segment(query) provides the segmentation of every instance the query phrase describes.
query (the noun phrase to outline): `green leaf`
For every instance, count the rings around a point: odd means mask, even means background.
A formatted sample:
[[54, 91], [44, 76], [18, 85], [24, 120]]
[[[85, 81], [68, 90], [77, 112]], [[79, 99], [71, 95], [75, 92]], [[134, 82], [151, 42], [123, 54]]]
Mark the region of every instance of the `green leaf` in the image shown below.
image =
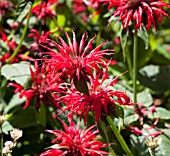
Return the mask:
[[0, 57], [2, 57], [5, 53], [9, 52], [9, 48], [7, 44], [5, 44], [7, 43], [2, 40], [0, 40]]
[[122, 49], [123, 51], [123, 57], [125, 61], [126, 54], [126, 50], [127, 40], [129, 35], [129, 31], [125, 29], [122, 28], [121, 31], [120, 37]]
[[106, 131], [106, 127], [105, 122], [104, 122], [100, 120], [98, 126], [98, 127], [100, 134], [105, 142], [107, 143], [110, 153], [111, 154], [113, 155], [111, 156], [115, 156], [116, 155], [114, 151], [110, 146], [109, 144], [109, 140], [108, 135]]
[[146, 90], [142, 91], [143, 92], [137, 94], [137, 100], [138, 102], [146, 107], [148, 107], [152, 105], [153, 104], [153, 100], [151, 94], [150, 95], [149, 90]]
[[125, 125], [128, 125], [132, 123], [137, 121], [139, 117], [137, 114], [132, 114], [134, 115], [130, 115], [124, 118], [124, 121]]
[[145, 142], [145, 137], [143, 136], [137, 136], [133, 134], [131, 134], [130, 137], [130, 141], [133, 147], [139, 151], [137, 152], [140, 152], [140, 155], [139, 153], [137, 154], [136, 155], [146, 156], [150, 156], [149, 152], [148, 151], [147, 146]]
[[156, 112], [152, 113], [149, 113], [148, 116], [150, 118], [157, 118], [161, 119], [168, 120], [170, 119], [170, 111], [164, 108], [160, 107], [156, 107]]
[[21, 23], [24, 18], [25, 18], [29, 11], [31, 7], [32, 3], [30, 2], [28, 2], [22, 11], [22, 13], [21, 11], [16, 21], [20, 23]]
[[169, 46], [170, 45], [160, 44], [162, 45], [157, 45], [156, 49], [157, 53], [161, 55], [167, 59], [170, 60], [170, 54], [167, 50], [167, 49]]
[[153, 65], [149, 65], [147, 66], [143, 67], [145, 68], [140, 69], [138, 77], [139, 81], [145, 86], [153, 90], [154, 91], [160, 92], [164, 92], [169, 89], [170, 89], [170, 80], [169, 82], [170, 74], [170, 66], [163, 66]]
[[59, 27], [64, 27], [66, 22], [66, 18], [64, 14], [58, 14], [57, 17], [57, 22]]
[[33, 4], [33, 7], [39, 4], [42, 0], [35, 0]]
[[2, 125], [2, 129], [3, 133], [8, 134], [10, 133], [8, 132], [14, 129], [12, 125], [7, 121], [5, 121]]
[[116, 104], [116, 115], [121, 118], [124, 119], [124, 110], [122, 106], [118, 104]]
[[25, 62], [19, 62], [21, 63], [8, 64], [4, 65], [1, 69], [1, 73], [7, 80], [14, 81], [17, 83], [18, 83], [23, 86], [27, 83], [30, 77], [30, 74], [29, 63]]
[[15, 107], [22, 104], [24, 101], [25, 103], [26, 98], [25, 100], [25, 97], [19, 98], [19, 94], [21, 93], [16, 93], [18, 94], [14, 94], [9, 103], [5, 108], [4, 113], [8, 114], [6, 113], [8, 113]]
[[0, 99], [0, 112], [2, 112], [6, 106], [7, 105], [5, 101], [1, 96]]
[[158, 148], [156, 148], [155, 153], [156, 156], [168, 156], [170, 152], [170, 147], [169, 149], [170, 145], [170, 138], [168, 138], [168, 137], [164, 135], [163, 135], [158, 136], [161, 137], [162, 141], [162, 142]]
[[124, 119], [123, 118], [119, 118], [118, 127], [118, 131], [121, 132], [124, 127]]
[[19, 128], [25, 128], [33, 126], [37, 126], [37, 121], [36, 112], [35, 108], [30, 106], [26, 109], [24, 110], [22, 106], [18, 106], [14, 113], [13, 112], [11, 116], [8, 120], [14, 127]]
[[46, 125], [46, 110], [47, 112], [46, 108], [47, 109], [45, 105], [43, 104], [41, 104], [41, 106], [37, 113], [38, 124], [40, 124], [45, 127]]
[[146, 49], [145, 47], [146, 47], [145, 43], [142, 39], [138, 37], [138, 43], [137, 41], [138, 46], [137, 50], [138, 56], [137, 60], [138, 62], [137, 61], [138, 68], [140, 68], [146, 64], [154, 54], [154, 51], [151, 50], [151, 48]]
[[148, 49], [149, 45], [148, 34], [146, 29], [144, 25], [143, 26], [142, 24], [141, 29], [138, 29], [137, 34], [138, 38], [139, 37], [144, 41], [145, 45], [145, 49]]

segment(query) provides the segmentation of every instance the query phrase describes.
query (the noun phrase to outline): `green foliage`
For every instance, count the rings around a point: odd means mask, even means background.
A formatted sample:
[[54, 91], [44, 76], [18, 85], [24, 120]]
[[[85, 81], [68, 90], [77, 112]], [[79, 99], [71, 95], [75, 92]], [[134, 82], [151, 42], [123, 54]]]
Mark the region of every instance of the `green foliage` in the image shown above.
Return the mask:
[[150, 90], [145, 90], [137, 94], [137, 101], [141, 101], [139, 102], [144, 105], [146, 107], [148, 107], [152, 105], [153, 104], [153, 100], [151, 95], [149, 91]]
[[156, 118], [157, 120], [157, 118], [165, 120], [170, 120], [170, 111], [169, 111], [166, 109], [161, 107], [157, 107], [156, 110], [157, 111], [152, 114], [150, 113], [148, 114], [150, 118]]
[[4, 65], [1, 69], [1, 75], [3, 75], [7, 80], [14, 81], [19, 84], [23, 86], [26, 85], [26, 84], [28, 81], [30, 77], [30, 72], [29, 67], [30, 67], [29, 63], [25, 62], [19, 62], [21, 63], [8, 64]]
[[0, 59], [2, 56], [3, 55], [7, 52], [9, 51], [9, 46], [8, 48], [7, 43], [2, 40], [0, 40]]
[[153, 91], [160, 92], [164, 92], [169, 89], [170, 89], [170, 83], [169, 79], [170, 75], [170, 66], [165, 66], [153, 65], [150, 65], [146, 66], [141, 69], [140, 70], [139, 79], [143, 85], [144, 84], [147, 87], [153, 90]]
[[[31, 7], [31, 3], [29, 1], [26, 5], [26, 7], [24, 3], [24, 7], [25, 6], [23, 10], [21, 10], [23, 11], [18, 13], [19, 15], [17, 19], [15, 20], [18, 22], [20, 22], [25, 18], [29, 11]], [[21, 6], [20, 4], [19, 7]], [[22, 5], [23, 5], [23, 4], [22, 3]]]

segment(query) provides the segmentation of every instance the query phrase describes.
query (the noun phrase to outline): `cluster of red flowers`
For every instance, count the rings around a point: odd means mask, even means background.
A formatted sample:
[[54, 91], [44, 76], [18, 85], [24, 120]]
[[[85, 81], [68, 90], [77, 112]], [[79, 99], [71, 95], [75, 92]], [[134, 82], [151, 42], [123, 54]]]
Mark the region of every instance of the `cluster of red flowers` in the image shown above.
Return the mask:
[[124, 28], [128, 28], [130, 26], [131, 22], [134, 24], [136, 29], [138, 29], [142, 24], [146, 25], [146, 27], [148, 30], [151, 26], [152, 24], [156, 29], [156, 22], [157, 20], [160, 24], [161, 22], [163, 17], [169, 15], [164, 11], [163, 7], [167, 7], [170, 8], [170, 5], [165, 2], [164, 2], [161, 0], [101, 0], [102, 2], [109, 3], [108, 10], [109, 10], [114, 7], [115, 9], [114, 13], [113, 11], [113, 16], [109, 19], [109, 23], [117, 16], [119, 16], [119, 20], [117, 21], [122, 21], [122, 24]]
[[53, 10], [53, 6], [57, 4], [58, 0], [48, 0], [48, 2], [41, 2], [37, 5], [33, 7], [32, 12], [32, 13], [36, 15], [38, 19], [44, 19], [42, 20], [46, 21], [46, 17], [48, 17], [53, 18], [56, 14], [55, 10]]
[[105, 146], [102, 142], [98, 141], [96, 135], [98, 132], [98, 130], [94, 131], [92, 131], [95, 126], [95, 125], [85, 130], [80, 128], [80, 124], [79, 122], [75, 128], [74, 123], [70, 118], [69, 121], [69, 126], [68, 126], [61, 120], [63, 126], [65, 131], [64, 132], [60, 130], [48, 130], [47, 132], [54, 134], [57, 137], [51, 142], [55, 145], [52, 146], [55, 148], [51, 149], [50, 149], [41, 154], [40, 156], [59, 156], [57, 155], [64, 156], [72, 156], [70, 155], [79, 156], [99, 156], [109, 154], [106, 152], [99, 149]]
[[[77, 42], [75, 33], [73, 31], [73, 38], [72, 42], [68, 34], [66, 32], [66, 36], [68, 40], [68, 44], [59, 36], [59, 43], [46, 39], [52, 42], [56, 47], [57, 51], [46, 46], [42, 45], [48, 52], [42, 53], [47, 56], [43, 58], [39, 61], [45, 61], [39, 64], [36, 59], [34, 64], [35, 70], [30, 67], [31, 78], [32, 84], [28, 89], [24, 89], [24, 87], [18, 84], [11, 83], [8, 85], [15, 87], [15, 92], [20, 92], [20, 97], [26, 97], [26, 103], [24, 107], [25, 109], [31, 104], [30, 102], [36, 97], [36, 108], [39, 108], [43, 101], [48, 105], [50, 103], [54, 104], [55, 108], [60, 108], [60, 112], [66, 112], [66, 110], [69, 110], [68, 116], [72, 118], [74, 114], [83, 118], [86, 124], [86, 119], [90, 111], [92, 111], [95, 117], [96, 123], [105, 116], [116, 113], [115, 104], [126, 105], [133, 105], [128, 96], [123, 92], [118, 90], [114, 90], [109, 88], [115, 85], [119, 77], [119, 76], [114, 79], [107, 85], [103, 88], [103, 83], [108, 77], [108, 65], [113, 62], [103, 56], [112, 54], [114, 50], [102, 50], [102, 46], [107, 44], [107, 42], [101, 44], [95, 48], [93, 48], [93, 41], [95, 38], [94, 36], [90, 41], [86, 43], [88, 37], [87, 33], [84, 33], [80, 42], [80, 43]], [[98, 151], [102, 144], [95, 141], [94, 144], [94, 150], [92, 144], [85, 145], [81, 150], [80, 146], [78, 149], [76, 145], [75, 149], [70, 149], [66, 152], [75, 152], [79, 149], [79, 153], [86, 155], [85, 153], [89, 153], [89, 155], [99, 155], [99, 151]], [[38, 34], [35, 30], [31, 31], [35, 33], [30, 35], [30, 36], [36, 37], [37, 41], [42, 42]], [[56, 136], [58, 136], [58, 134], [63, 135], [64, 133], [60, 131], [54, 131]], [[60, 103], [65, 105], [62, 109], [60, 105]], [[51, 150], [46, 152], [50, 155]], [[72, 131], [68, 134], [72, 136]], [[78, 131], [75, 135], [80, 135]], [[74, 147], [73, 145], [67, 145], [70, 147]], [[74, 138], [72, 143], [74, 145]], [[91, 149], [86, 149], [85, 147], [89, 148]], [[53, 152], [57, 152], [54, 149]]]
[[[113, 54], [113, 50], [107, 49], [101, 49], [109, 43], [107, 42], [102, 43], [93, 49], [93, 42], [96, 36], [92, 38], [87, 42], [88, 38], [87, 32], [84, 33], [79, 43], [77, 41], [75, 31], [72, 32], [73, 37], [72, 38], [66, 33], [67, 42], [59, 36], [58, 39], [58, 43], [48, 38], [51, 33], [50, 31], [40, 33], [36, 30], [32, 29], [30, 34], [27, 36], [34, 38], [34, 42], [31, 44], [30, 53], [37, 52], [44, 56], [39, 59], [34, 61], [34, 70], [30, 65], [31, 85], [25, 88], [19, 84], [11, 83], [8, 85], [15, 87], [15, 93], [20, 92], [19, 97], [25, 97], [26, 99], [25, 109], [30, 105], [34, 98], [36, 99], [36, 107], [38, 110], [43, 102], [47, 105], [52, 104], [55, 108], [59, 109], [59, 113], [65, 112], [69, 118], [70, 127], [67, 127], [62, 120], [62, 122], [65, 132], [59, 130], [49, 131], [48, 132], [53, 133], [57, 138], [52, 142], [57, 144], [54, 149], [51, 149], [41, 154], [41, 156], [49, 155], [83, 155], [81, 156], [90, 155], [103, 155], [108, 153], [99, 149], [104, 146], [101, 142], [94, 140], [98, 131], [90, 132], [95, 127], [93, 126], [86, 130], [80, 130], [80, 124], [75, 128], [72, 119], [74, 114], [83, 119], [85, 124], [90, 111], [92, 112], [97, 123], [108, 115], [112, 115], [116, 114], [116, 104], [121, 105], [133, 106], [133, 104], [124, 91], [114, 90], [114, 86], [120, 76], [115, 77], [109, 84], [103, 86], [105, 80], [109, 79], [108, 74], [108, 66], [114, 62], [110, 59], [106, 59], [105, 56]], [[132, 22], [137, 30], [143, 23], [149, 29], [153, 24], [156, 28], [156, 18], [160, 23], [163, 17], [168, 15], [163, 8], [165, 6], [170, 8], [170, 5], [160, 0], [119, 0], [73, 0], [73, 7], [77, 7], [81, 3], [81, 7], [75, 10], [74, 13], [78, 13], [85, 10], [84, 4], [99, 11], [101, 4], [108, 4], [108, 9], [115, 8], [113, 15], [109, 20], [109, 24], [115, 16], [120, 16], [118, 21], [122, 21], [123, 27], [128, 28]], [[39, 19], [43, 19], [45, 22], [47, 16], [53, 18], [57, 13], [51, 8], [57, 4], [58, 0], [48, 0], [48, 2], [41, 2], [32, 8], [32, 12]], [[3, 32], [1, 39], [6, 42], [11, 51], [16, 48], [16, 44], [14, 40], [9, 41]], [[144, 133], [135, 127], [130, 127], [131, 131], [138, 134], [142, 134]], [[9, 57], [5, 56], [0, 59], [4, 62]], [[0, 11], [0, 16], [4, 13]], [[140, 109], [141, 111], [145, 111], [144, 109]]]

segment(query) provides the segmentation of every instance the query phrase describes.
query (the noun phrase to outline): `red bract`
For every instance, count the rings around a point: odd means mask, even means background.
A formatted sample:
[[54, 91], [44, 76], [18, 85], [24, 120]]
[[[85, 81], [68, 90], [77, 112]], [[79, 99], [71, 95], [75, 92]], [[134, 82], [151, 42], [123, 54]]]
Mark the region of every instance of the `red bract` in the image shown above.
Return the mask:
[[118, 90], [113, 90], [109, 88], [115, 85], [119, 77], [119, 76], [112, 80], [109, 84], [104, 87], [102, 86], [104, 81], [108, 78], [107, 73], [105, 72], [102, 78], [101, 82], [99, 82], [99, 76], [95, 76], [95, 78], [90, 81], [89, 91], [89, 95], [84, 94], [79, 92], [75, 90], [70, 90], [64, 98], [63, 96], [63, 103], [66, 103], [66, 107], [62, 109], [64, 110], [62, 111], [68, 110], [70, 111], [68, 115], [71, 116], [75, 113], [81, 117], [84, 116], [85, 125], [86, 123], [86, 119], [88, 115], [89, 112], [92, 111], [95, 117], [96, 122], [105, 115], [114, 115], [116, 112], [115, 107], [115, 103], [122, 105], [133, 105], [131, 102], [130, 98], [123, 92]]
[[112, 50], [101, 50], [102, 46], [108, 43], [105, 43], [107, 42], [101, 44], [94, 49], [92, 49], [92, 43], [95, 38], [94, 36], [88, 43], [85, 47], [85, 43], [87, 39], [88, 38], [87, 33], [84, 33], [81, 40], [79, 44], [77, 43], [75, 34], [73, 31], [73, 40], [71, 43], [71, 40], [68, 34], [66, 32], [66, 36], [68, 40], [68, 45], [60, 36], [59, 39], [60, 43], [55, 43], [57, 42], [52, 41], [55, 45], [58, 50], [58, 51], [53, 50], [48, 47], [46, 47], [49, 52], [46, 53], [51, 56], [51, 58], [46, 60], [46, 62], [53, 66], [64, 73], [66, 73], [64, 74], [71, 77], [69, 78], [75, 82], [73, 83], [77, 83], [79, 81], [83, 80], [87, 81], [89, 80], [88, 76], [92, 76], [92, 70], [96, 69], [95, 70], [100, 73], [102, 72], [100, 68], [100, 66], [106, 69], [108, 60], [103, 56], [111, 54], [106, 52], [110, 51], [114, 51]]
[[54, 148], [46, 151], [39, 156], [43, 156], [87, 156], [102, 156], [108, 154], [106, 155], [110, 154], [106, 152], [101, 150], [100, 148], [104, 147], [105, 145], [101, 142], [97, 140], [97, 136], [96, 135], [98, 132], [98, 130], [94, 131], [91, 130], [95, 127], [95, 125], [85, 130], [80, 128], [80, 124], [79, 122], [75, 128], [74, 123], [70, 118], [69, 122], [69, 126], [67, 126], [61, 119], [62, 124], [64, 128], [64, 131], [58, 130], [50, 130], [46, 131], [49, 132], [55, 135], [56, 137], [57, 138], [53, 140], [52, 143], [55, 143]]
[[48, 74], [46, 73], [46, 69], [44, 65], [42, 67], [38, 67], [37, 61], [35, 61], [35, 71], [30, 67], [31, 78], [32, 84], [30, 88], [26, 90], [20, 85], [18, 84], [10, 83], [9, 86], [12, 86], [16, 88], [15, 90], [15, 94], [16, 92], [20, 92], [19, 98], [25, 97], [26, 99], [26, 103], [24, 107], [25, 110], [29, 105], [31, 101], [35, 98], [36, 98], [36, 108], [39, 108], [42, 101], [46, 103], [47, 104], [52, 103], [57, 107], [59, 107], [58, 103], [54, 100], [54, 96], [55, 96], [53, 92], [57, 92], [62, 89], [59, 86], [57, 79], [59, 77], [57, 77], [53, 74]]
[[124, 28], [128, 28], [130, 24], [131, 20], [137, 29], [143, 24], [147, 26], [146, 27], [148, 30], [153, 24], [156, 29], [156, 22], [157, 20], [160, 24], [161, 22], [163, 17], [169, 15], [164, 11], [163, 7], [167, 7], [170, 8], [170, 5], [160, 0], [120, 0], [101, 0], [104, 2], [109, 2], [109, 9], [113, 7], [116, 7], [116, 9], [113, 13], [113, 15], [109, 20], [109, 24], [113, 19], [114, 17], [119, 16], [119, 22], [121, 19]]
[[161, 130], [156, 130], [155, 127], [159, 120], [160, 119], [157, 119], [154, 124], [149, 127], [145, 128], [147, 127], [142, 126], [142, 127], [140, 130], [138, 127], [134, 126], [129, 126], [131, 132], [138, 135], [141, 135], [149, 137], [149, 136], [156, 137], [163, 133], [163, 131]]
[[72, 1], [73, 5], [72, 3], [73, 11], [74, 14], [81, 13], [82, 13], [86, 11], [86, 8], [83, 2], [83, 0], [72, 0], [73, 2]]
[[49, 31], [46, 32], [42, 31], [40, 35], [39, 32], [37, 30], [33, 29], [30, 30], [30, 31], [31, 33], [27, 36], [29, 37], [33, 37], [35, 41], [31, 44], [31, 48], [30, 51], [33, 52], [38, 51], [39, 53], [43, 51], [41, 44], [42, 45], [47, 45], [51, 46], [51, 45], [47, 39], [48, 39], [50, 34], [52, 33]]
[[46, 21], [46, 16], [50, 17], [51, 18], [55, 16], [56, 14], [55, 10], [53, 10], [53, 5], [54, 5], [59, 1], [55, 0], [57, 1], [52, 0], [48, 0], [47, 4], [46, 2], [41, 2], [37, 5], [33, 7], [32, 12], [33, 13], [39, 18], [37, 19], [44, 19], [42, 20]]

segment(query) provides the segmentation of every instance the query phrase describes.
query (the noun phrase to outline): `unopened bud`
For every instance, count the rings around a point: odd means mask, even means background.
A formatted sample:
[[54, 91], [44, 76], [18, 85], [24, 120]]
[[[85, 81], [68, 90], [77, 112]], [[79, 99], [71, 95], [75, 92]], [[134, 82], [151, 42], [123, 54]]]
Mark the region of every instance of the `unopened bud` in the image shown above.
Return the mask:
[[149, 148], [150, 147], [151, 149], [155, 149], [156, 148], [161, 144], [162, 140], [161, 138], [151, 138], [153, 139], [149, 139], [145, 140], [145, 142]]
[[22, 130], [16, 129], [12, 129], [14, 130], [10, 131], [11, 138], [15, 141], [18, 140], [21, 136], [22, 138], [23, 133]]

